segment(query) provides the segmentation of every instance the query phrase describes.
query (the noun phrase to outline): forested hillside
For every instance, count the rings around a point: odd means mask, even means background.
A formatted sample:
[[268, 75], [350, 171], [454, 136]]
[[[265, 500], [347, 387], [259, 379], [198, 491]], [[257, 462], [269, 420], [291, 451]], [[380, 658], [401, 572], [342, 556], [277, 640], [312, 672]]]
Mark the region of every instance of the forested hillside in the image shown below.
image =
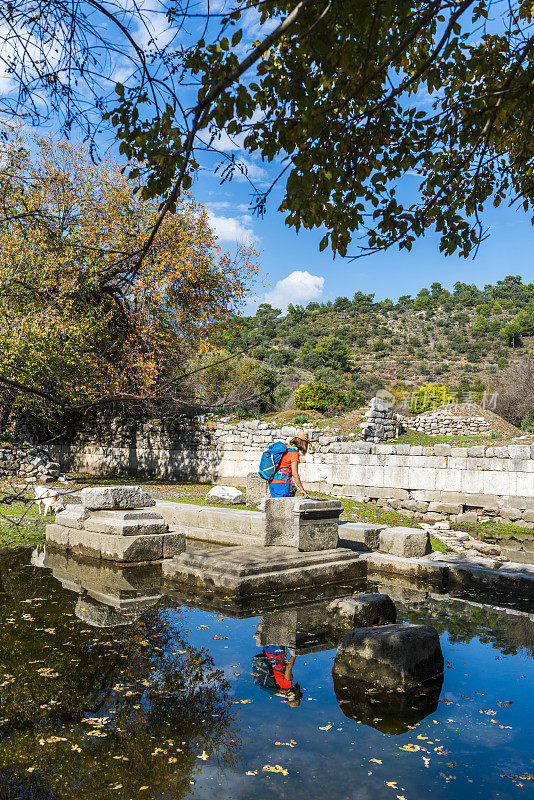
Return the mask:
[[397, 303], [389, 299], [375, 302], [374, 295], [357, 292], [351, 299], [343, 297], [324, 303], [311, 302], [306, 307], [290, 305], [286, 315], [266, 304], [261, 304], [255, 316], [241, 318], [239, 330], [229, 344], [230, 351], [244, 350], [255, 359], [277, 372], [283, 382], [279, 401], [302, 383], [316, 380], [345, 391], [363, 391], [367, 396], [377, 388], [403, 383], [408, 389], [434, 380], [454, 389], [465, 377], [474, 384], [491, 384], [498, 372], [515, 359], [522, 358], [534, 349], [534, 283], [524, 284], [520, 276], [508, 276], [504, 279], [481, 289], [472, 284], [457, 282], [450, 292], [437, 283], [422, 289], [415, 297], [401, 296]]

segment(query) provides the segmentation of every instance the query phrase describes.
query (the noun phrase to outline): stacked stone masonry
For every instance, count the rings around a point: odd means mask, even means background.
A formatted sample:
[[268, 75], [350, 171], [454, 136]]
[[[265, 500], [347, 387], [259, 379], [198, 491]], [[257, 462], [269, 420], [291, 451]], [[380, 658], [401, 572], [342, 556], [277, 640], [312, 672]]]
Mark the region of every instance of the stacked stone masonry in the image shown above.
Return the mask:
[[370, 408], [364, 414], [366, 421], [360, 424], [362, 440], [378, 443], [396, 438], [404, 429], [402, 415], [397, 414], [389, 411], [384, 401], [378, 397], [373, 397], [370, 402]]
[[46, 542], [49, 547], [65, 550], [73, 555], [120, 562], [149, 562], [171, 557], [185, 550], [185, 535], [171, 530], [160, 513], [149, 509], [156, 503], [141, 487], [121, 486], [111, 487], [86, 487], [80, 492], [81, 504], [70, 504], [55, 517], [55, 523], [46, 525]]
[[1, 447], [0, 452], [0, 478], [9, 479], [16, 478], [47, 483], [57, 480], [60, 475], [60, 465], [52, 459], [47, 451], [42, 448], [33, 448], [29, 450], [24, 450], [13, 447]]
[[434, 436], [441, 435], [460, 436], [464, 435], [475, 436], [490, 436], [492, 432], [490, 426], [484, 416], [474, 414], [470, 416], [459, 416], [455, 410], [457, 406], [448, 407], [444, 406], [435, 410], [405, 420], [406, 427], [421, 433]]
[[[355, 435], [344, 437], [307, 425], [311, 448], [301, 463], [300, 473], [306, 487], [338, 496], [370, 501], [389, 508], [399, 509], [414, 519], [432, 522], [444, 520], [465, 521], [494, 517], [534, 528], [534, 444], [458, 447], [443, 443], [430, 446], [360, 442]], [[289, 439], [297, 430], [292, 426], [277, 427], [269, 422], [250, 420], [232, 424], [227, 420], [182, 420], [144, 423], [118, 421], [80, 431], [75, 441], [48, 446], [49, 452], [62, 469], [102, 476], [153, 476], [180, 481], [216, 482], [244, 486], [248, 473], [256, 472], [261, 454], [273, 441]]]

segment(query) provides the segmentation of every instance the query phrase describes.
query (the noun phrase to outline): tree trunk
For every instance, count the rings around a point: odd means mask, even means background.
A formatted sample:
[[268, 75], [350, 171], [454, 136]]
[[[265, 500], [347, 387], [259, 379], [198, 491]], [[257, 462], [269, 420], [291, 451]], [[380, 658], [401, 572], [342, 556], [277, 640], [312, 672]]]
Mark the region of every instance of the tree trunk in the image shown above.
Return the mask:
[[6, 430], [10, 413], [14, 406], [18, 393], [14, 390], [6, 390], [0, 398], [0, 433]]

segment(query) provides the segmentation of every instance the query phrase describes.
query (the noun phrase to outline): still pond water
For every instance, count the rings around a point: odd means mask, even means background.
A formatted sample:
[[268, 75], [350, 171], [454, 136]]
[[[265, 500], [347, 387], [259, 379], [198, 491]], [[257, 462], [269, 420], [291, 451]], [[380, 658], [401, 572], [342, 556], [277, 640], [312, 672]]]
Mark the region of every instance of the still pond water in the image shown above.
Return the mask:
[[[385, 800], [523, 798], [534, 795], [534, 625], [531, 618], [460, 599], [452, 601], [401, 586], [367, 583], [336, 589], [329, 599], [293, 594], [290, 600], [264, 599], [261, 610], [162, 594], [157, 569], [117, 570], [96, 567], [26, 552], [0, 559], [0, 800], [121, 798], [220, 800], [291, 798], [298, 800]], [[336, 644], [324, 624], [326, 602], [336, 596], [368, 588], [392, 591], [402, 621], [432, 623], [439, 631], [446, 665], [443, 685], [409, 701], [333, 681], [332, 667]], [[297, 654], [293, 668], [291, 702], [265, 679], [258, 656], [264, 645], [291, 645]]]

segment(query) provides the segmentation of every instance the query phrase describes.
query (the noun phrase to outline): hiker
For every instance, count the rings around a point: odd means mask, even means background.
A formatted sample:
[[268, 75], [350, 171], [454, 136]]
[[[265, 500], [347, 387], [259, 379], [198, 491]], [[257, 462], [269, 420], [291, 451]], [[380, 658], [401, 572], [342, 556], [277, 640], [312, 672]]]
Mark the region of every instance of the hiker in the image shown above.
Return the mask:
[[303, 694], [298, 682], [293, 683], [292, 669], [297, 656], [289, 654], [289, 648], [282, 645], [269, 645], [253, 658], [253, 673], [255, 681], [264, 691], [278, 696], [291, 707], [296, 707], [300, 705]]
[[274, 476], [269, 482], [269, 488], [271, 497], [289, 497], [295, 494], [297, 489], [301, 491], [305, 497], [311, 499], [305, 490], [300, 479], [298, 469], [298, 465], [300, 454], [306, 455], [308, 446], [308, 435], [305, 431], [299, 430], [289, 442], [287, 448], [278, 465], [278, 468]]

